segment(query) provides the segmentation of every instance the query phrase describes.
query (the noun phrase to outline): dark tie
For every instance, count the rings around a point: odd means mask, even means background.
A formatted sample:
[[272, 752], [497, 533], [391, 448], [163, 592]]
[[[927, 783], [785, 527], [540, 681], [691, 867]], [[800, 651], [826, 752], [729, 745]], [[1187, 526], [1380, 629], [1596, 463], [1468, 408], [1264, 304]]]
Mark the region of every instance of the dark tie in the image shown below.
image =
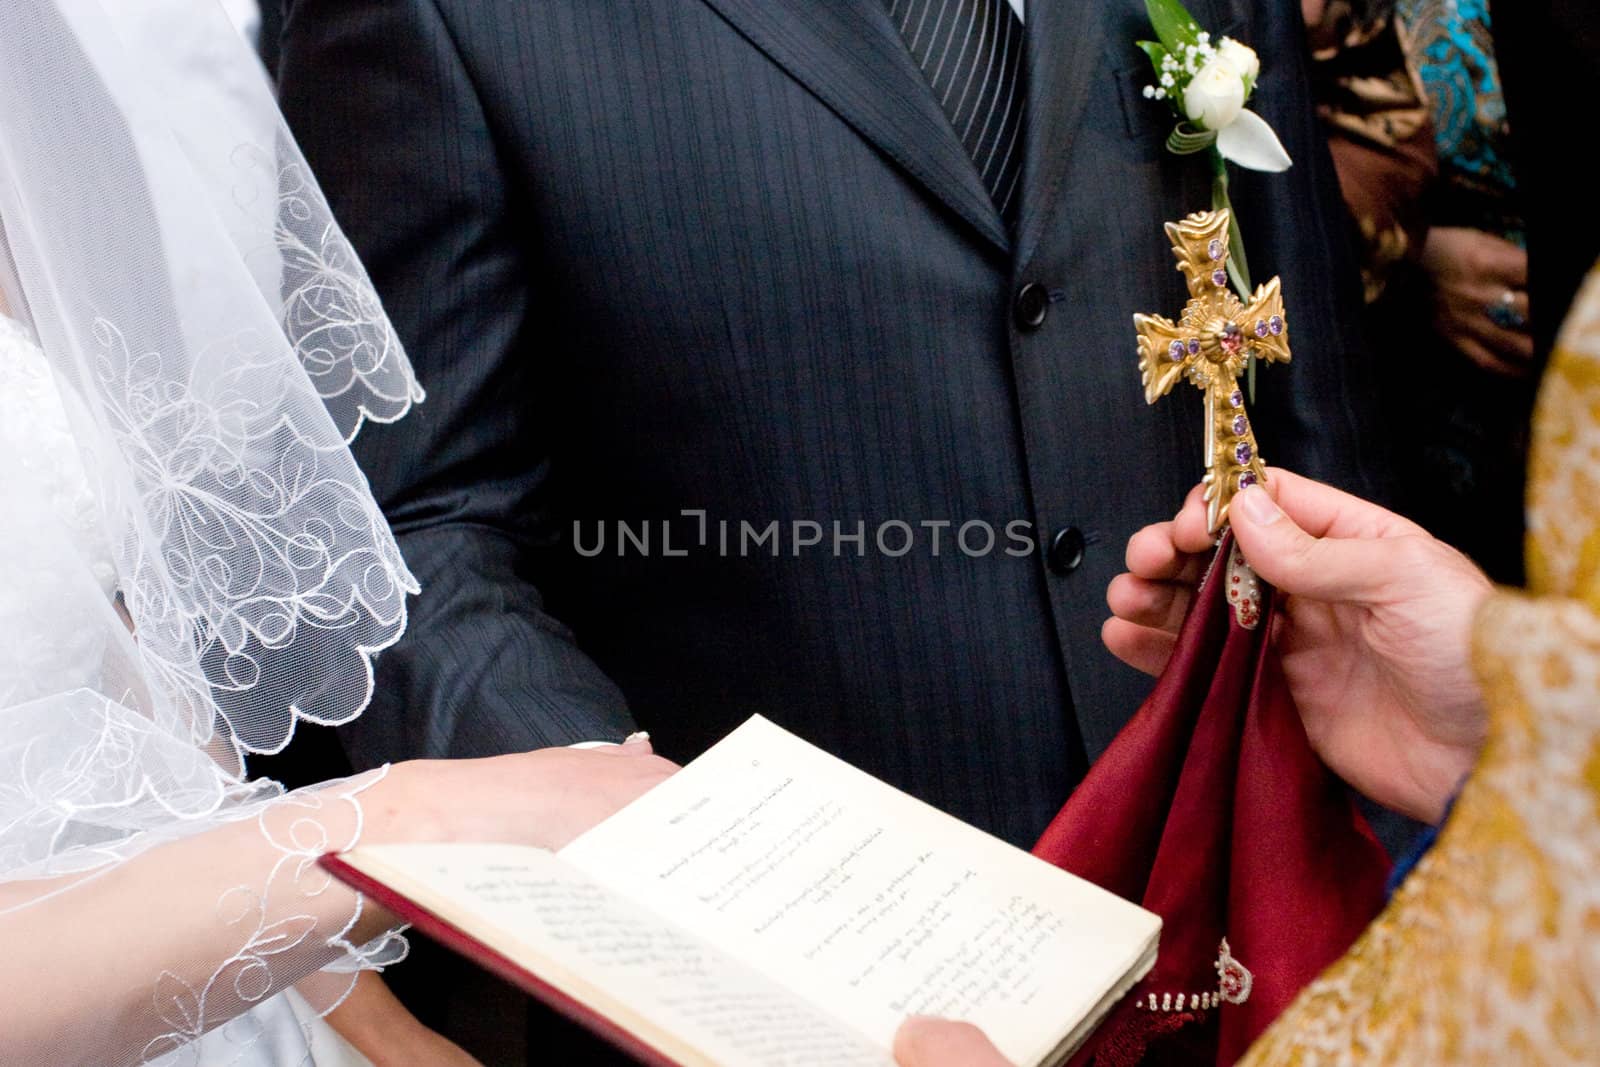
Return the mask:
[[1008, 226], [1014, 225], [1023, 150], [1021, 139], [1026, 93], [1022, 84], [1024, 27], [1008, 0], [884, 0], [907, 45], [972, 158]]

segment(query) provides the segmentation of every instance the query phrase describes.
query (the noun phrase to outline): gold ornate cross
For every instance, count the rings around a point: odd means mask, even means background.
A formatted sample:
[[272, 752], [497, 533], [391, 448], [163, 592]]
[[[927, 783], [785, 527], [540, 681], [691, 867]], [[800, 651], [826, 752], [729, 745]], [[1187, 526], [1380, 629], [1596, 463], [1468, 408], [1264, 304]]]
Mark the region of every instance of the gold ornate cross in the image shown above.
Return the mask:
[[1288, 362], [1291, 356], [1279, 278], [1258, 287], [1248, 307], [1230, 290], [1227, 268], [1230, 216], [1227, 211], [1199, 212], [1165, 227], [1177, 260], [1177, 269], [1185, 275], [1191, 296], [1178, 323], [1161, 316], [1135, 314], [1139, 362], [1147, 403], [1153, 404], [1184, 377], [1204, 392], [1206, 415], [1205, 495], [1210, 532], [1218, 533], [1227, 521], [1229, 505], [1236, 491], [1267, 478], [1237, 382], [1250, 354], [1271, 362]]

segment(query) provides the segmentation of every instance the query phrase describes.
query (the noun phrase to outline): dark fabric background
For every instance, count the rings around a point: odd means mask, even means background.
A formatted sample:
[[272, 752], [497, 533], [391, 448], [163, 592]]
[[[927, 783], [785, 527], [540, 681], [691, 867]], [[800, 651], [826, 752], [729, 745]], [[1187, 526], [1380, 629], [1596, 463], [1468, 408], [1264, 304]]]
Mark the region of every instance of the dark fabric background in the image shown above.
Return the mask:
[[283, 0], [260, 0], [262, 23], [259, 47], [263, 61], [269, 72], [276, 72], [283, 16]]
[[1519, 0], [1493, 7], [1493, 31], [1497, 62], [1501, 71], [1511, 128], [1515, 170], [1527, 216], [1530, 282], [1530, 318], [1539, 360], [1547, 358], [1563, 319], [1587, 271], [1600, 256], [1600, 211], [1595, 210], [1592, 157], [1588, 155], [1586, 126], [1572, 113], [1571, 102], [1583, 98], [1600, 66], [1600, 9], [1590, 0]]

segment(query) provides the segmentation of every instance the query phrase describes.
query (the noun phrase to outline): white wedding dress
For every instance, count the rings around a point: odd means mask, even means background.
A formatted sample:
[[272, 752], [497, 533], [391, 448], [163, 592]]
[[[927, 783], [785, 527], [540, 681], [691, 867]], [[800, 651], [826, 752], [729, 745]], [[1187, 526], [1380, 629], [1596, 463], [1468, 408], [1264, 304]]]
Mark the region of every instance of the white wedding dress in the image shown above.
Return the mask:
[[[0, 730], [6, 729], [3, 711], [68, 693], [92, 682], [107, 651], [106, 629], [62, 606], [76, 602], [62, 591], [87, 571], [99, 585], [107, 607], [115, 602], [117, 570], [102, 515], [72, 432], [64, 401], [41, 350], [24, 326], [0, 314], [0, 460], [7, 468], [4, 481], [31, 487], [22, 500], [0, 501], [0, 522], [17, 525], [12, 531], [47, 529], [70, 540], [62, 552], [39, 555], [0, 551]], [[190, 1044], [151, 1061], [164, 1067], [189, 1064], [205, 1067], [370, 1067], [367, 1061], [292, 991], [270, 998]], [[33, 766], [30, 782], [50, 781], [54, 773], [71, 774], [70, 769]], [[148, 907], [152, 922], [160, 922], [161, 900], [151, 900]], [[0, 780], [0, 792], [30, 787], [24, 783]], [[158, 975], [151, 975], [151, 994], [156, 995]], [[82, 965], [84, 961], [61, 961], [63, 967]]]

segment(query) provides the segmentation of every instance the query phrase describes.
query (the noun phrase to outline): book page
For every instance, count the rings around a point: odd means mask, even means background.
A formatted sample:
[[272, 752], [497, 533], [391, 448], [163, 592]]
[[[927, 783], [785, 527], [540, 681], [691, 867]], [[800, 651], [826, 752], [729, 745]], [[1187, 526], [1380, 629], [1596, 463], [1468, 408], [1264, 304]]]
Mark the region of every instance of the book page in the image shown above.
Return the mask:
[[972, 1021], [987, 1031], [1014, 1062], [1036, 1064], [1134, 972], [1149, 965], [1160, 922], [1155, 916], [895, 790], [758, 717], [751, 720], [679, 774], [563, 850], [562, 857], [731, 955], [775, 977], [886, 1048], [907, 1014], [930, 1014]]
[[893, 1067], [889, 1053], [766, 978], [600, 886], [547, 851], [515, 846], [471, 845], [363, 846], [344, 860], [379, 879], [570, 996], [603, 1013], [681, 1063], [722, 1067]]

